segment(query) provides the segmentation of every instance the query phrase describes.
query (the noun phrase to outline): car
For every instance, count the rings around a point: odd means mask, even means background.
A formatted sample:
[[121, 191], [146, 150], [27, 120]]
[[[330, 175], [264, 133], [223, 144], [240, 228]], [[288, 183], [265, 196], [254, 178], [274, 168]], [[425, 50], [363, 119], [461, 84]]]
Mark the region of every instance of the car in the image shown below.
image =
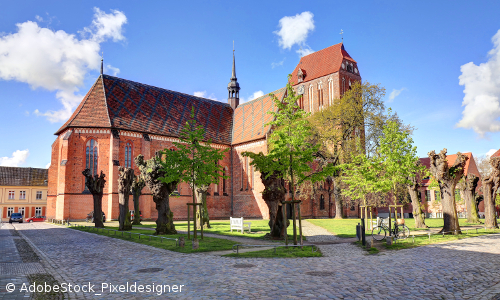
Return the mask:
[[[90, 222], [94, 223], [94, 219], [93, 214], [94, 216], [94, 211], [92, 211], [87, 215], [86, 220], [86, 222]], [[106, 217], [104, 212], [102, 212], [102, 222], [106, 222]]]
[[9, 219], [9, 223], [17, 222], [22, 223], [23, 223], [23, 217], [21, 213], [12, 213]]
[[33, 222], [44, 222], [46, 217], [44, 216], [35, 216], [33, 217], [28, 218], [27, 217], [26, 222], [32, 223]]
[[[135, 216], [133, 215], [135, 215], [135, 211], [134, 210], [130, 210], [131, 217], [131, 221], [133, 221]], [[141, 222], [142, 220], [142, 213], [143, 212], [139, 211], [140, 217], [139, 221]]]

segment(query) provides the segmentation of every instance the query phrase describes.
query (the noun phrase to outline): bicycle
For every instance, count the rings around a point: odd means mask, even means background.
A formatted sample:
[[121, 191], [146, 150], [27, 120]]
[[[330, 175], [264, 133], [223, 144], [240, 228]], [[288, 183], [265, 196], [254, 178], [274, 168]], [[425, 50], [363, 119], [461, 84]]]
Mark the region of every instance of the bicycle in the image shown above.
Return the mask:
[[381, 241], [385, 239], [387, 235], [388, 231], [389, 232], [389, 236], [394, 236], [394, 239], [404, 239], [408, 238], [410, 234], [410, 230], [409, 229], [404, 223], [404, 221], [399, 221], [404, 219], [397, 219], [399, 220], [394, 220], [393, 228], [390, 229], [382, 223], [377, 225], [377, 226], [372, 229], [372, 238], [377, 241]]

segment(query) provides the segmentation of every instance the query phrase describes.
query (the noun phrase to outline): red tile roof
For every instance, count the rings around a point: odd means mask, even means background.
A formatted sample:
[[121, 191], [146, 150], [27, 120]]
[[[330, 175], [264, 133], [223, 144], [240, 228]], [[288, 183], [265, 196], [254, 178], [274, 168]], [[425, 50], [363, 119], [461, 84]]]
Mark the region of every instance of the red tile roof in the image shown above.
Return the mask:
[[56, 133], [57, 134], [70, 127], [91, 127], [112, 128], [168, 136], [177, 137], [191, 111], [191, 107], [195, 107], [195, 116], [198, 123], [204, 126], [206, 140], [210, 139], [214, 142], [225, 144], [231, 144], [231, 134], [233, 110], [229, 104], [172, 91], [131, 81], [107, 75], [101, 75], [72, 116]]
[[48, 174], [48, 169], [37, 168], [21, 167], [12, 167], [0, 166], [0, 186], [47, 186]]
[[[238, 144], [262, 138], [264, 138], [270, 126], [264, 126], [273, 119], [273, 115], [266, 113], [269, 111], [274, 111], [275, 107], [272, 97], [267, 94], [251, 101], [239, 105], [234, 112], [233, 144]], [[285, 94], [286, 88], [282, 88], [271, 93], [277, 96], [281, 100]]]
[[343, 59], [345, 59], [356, 63], [345, 50], [343, 44], [340, 43], [318, 51], [303, 57], [292, 73], [292, 85], [297, 85], [297, 73], [300, 67], [306, 75], [303, 82], [305, 82], [330, 74], [337, 72], [340, 70]]
[[489, 157], [496, 157], [500, 156], [500, 150], [497, 151], [493, 154]]

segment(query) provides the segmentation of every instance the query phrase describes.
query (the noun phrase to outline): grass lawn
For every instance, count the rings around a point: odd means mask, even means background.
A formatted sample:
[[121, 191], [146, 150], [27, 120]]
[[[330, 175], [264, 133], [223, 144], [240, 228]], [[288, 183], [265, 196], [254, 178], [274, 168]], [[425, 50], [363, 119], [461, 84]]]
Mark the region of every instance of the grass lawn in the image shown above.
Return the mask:
[[[222, 239], [206, 237], [202, 240], [198, 237], [199, 245], [199, 249], [195, 250], [192, 249], [192, 241], [187, 239], [187, 235], [182, 234], [170, 235], [162, 235], [162, 237], [171, 238], [185, 237], [185, 247], [180, 247], [176, 246], [174, 241], [165, 239], [161, 241], [160, 236], [155, 236], [151, 238], [151, 242], [149, 236], [141, 236], [140, 239], [138, 234], [134, 234], [130, 235], [130, 232], [150, 235], [154, 234], [154, 231], [143, 229], [145, 230], [135, 229], [128, 231], [124, 231], [122, 237], [122, 232], [118, 232], [102, 230], [97, 231], [94, 227], [90, 232], [97, 234], [134, 242], [172, 251], [184, 253], [190, 253], [214, 251], [231, 250], [233, 245], [238, 243], [233, 241]], [[83, 231], [89, 231], [89, 228], [75, 227], [69, 227], [73, 229]], [[111, 227], [107, 226], [104, 228], [117, 230], [119, 227]]]
[[300, 247], [287, 247], [283, 246], [276, 249], [276, 254], [274, 249], [241, 253], [237, 254], [235, 253], [223, 255], [227, 257], [248, 258], [285, 258], [308, 257], [321, 257], [322, 255], [320, 251], [315, 247], [316, 252], [311, 251], [311, 246], [303, 247], [301, 250]]
[[416, 235], [413, 243], [413, 238], [411, 236], [405, 240], [397, 240], [397, 242], [391, 245], [388, 245], [384, 242], [383, 244], [386, 249], [396, 250], [416, 247], [428, 245], [433, 244], [443, 243], [473, 237], [496, 233], [496, 234], [500, 233], [499, 229], [494, 230], [481, 228], [482, 229], [478, 229], [478, 233], [476, 235], [475, 231], [469, 231], [469, 234], [464, 233], [459, 235], [443, 235], [445, 236], [439, 234], [435, 235], [431, 235], [430, 240], [428, 235]]
[[[326, 229], [330, 232], [340, 237], [350, 238], [351, 237], [356, 237], [356, 225], [361, 222], [360, 219], [308, 219], [308, 221], [315, 225], [322, 227]], [[444, 223], [442, 218], [430, 218], [425, 220], [426, 225], [432, 228], [442, 228]], [[405, 218], [405, 223], [409, 228], [411, 232], [414, 231], [427, 230], [425, 229], [418, 229], [414, 227], [415, 222], [413, 218]], [[478, 224], [468, 224], [465, 219], [459, 219], [460, 226], [476, 225]], [[372, 233], [367, 230], [367, 235]]]
[[[211, 228], [202, 230], [205, 233], [210, 233], [231, 236], [244, 237], [248, 238], [263, 239], [266, 234], [270, 232], [270, 229], [268, 224], [269, 220], [245, 220], [245, 222], [251, 222], [251, 230], [250, 234], [247, 229], [243, 235], [241, 232], [234, 230], [231, 234], [230, 229], [230, 220], [214, 220], [210, 222]], [[174, 222], [176, 230], [186, 231], [188, 230], [187, 221], [177, 221]], [[287, 230], [289, 236], [289, 240], [293, 240], [293, 234], [292, 221], [290, 221], [290, 225]], [[134, 227], [141, 227], [156, 228], [156, 224], [147, 224], [143, 225], [134, 225]], [[297, 222], [297, 236], [299, 240], [298, 220]], [[193, 224], [191, 221], [191, 230], [193, 230]], [[305, 240], [305, 237], [302, 239]]]

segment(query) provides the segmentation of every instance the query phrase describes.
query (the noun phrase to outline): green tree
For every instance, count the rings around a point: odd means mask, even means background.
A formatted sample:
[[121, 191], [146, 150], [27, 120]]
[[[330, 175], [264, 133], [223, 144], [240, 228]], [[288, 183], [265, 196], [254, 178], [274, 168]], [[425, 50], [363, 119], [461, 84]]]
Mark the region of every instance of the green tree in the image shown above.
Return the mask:
[[[177, 169], [179, 172], [165, 172], [166, 176], [159, 179], [166, 183], [179, 181], [188, 183], [192, 191], [193, 204], [196, 204], [196, 196], [197, 190], [201, 187], [209, 186], [212, 183], [218, 183], [221, 178], [229, 178], [226, 176], [222, 176], [222, 166], [218, 163], [224, 158], [224, 154], [229, 149], [221, 150], [211, 147], [211, 139], [205, 140], [205, 131], [202, 125], [197, 125], [195, 117], [195, 110], [192, 106], [190, 117], [186, 122], [180, 133], [179, 138], [180, 142], [173, 143], [177, 150], [173, 151], [168, 148], [161, 152], [161, 163], [165, 170]], [[205, 201], [203, 210], [196, 209], [196, 216], [194, 219], [194, 239], [197, 240], [196, 223], [201, 224], [202, 214], [208, 221], [208, 214]]]
[[412, 202], [416, 228], [426, 228], [423, 214], [418, 197], [418, 184], [423, 175], [427, 173], [424, 166], [420, 165], [417, 153], [417, 147], [413, 145], [413, 141], [408, 130], [403, 129], [397, 122], [389, 121], [384, 127], [382, 135], [379, 140], [379, 145], [377, 153], [381, 160], [383, 171], [380, 181], [383, 187], [384, 191], [390, 193], [393, 197], [393, 204], [397, 202], [397, 198], [398, 185], [405, 185], [408, 189]]
[[[361, 83], [355, 82], [350, 90], [344, 93], [341, 99], [334, 99], [332, 105], [313, 114], [309, 119], [312, 130], [310, 137], [310, 144], [320, 144], [320, 153], [325, 160], [339, 166], [345, 163], [349, 163], [351, 158], [357, 155], [356, 144], [356, 139], [360, 139], [361, 144], [369, 157], [374, 156], [379, 143], [379, 138], [383, 132], [383, 126], [389, 121], [395, 121], [407, 130], [414, 130], [410, 125], [404, 125], [396, 113], [387, 112], [383, 100], [385, 93], [385, 89], [379, 85], [374, 85], [367, 82]], [[329, 180], [332, 184], [329, 188], [329, 198], [331, 199], [333, 193], [336, 209], [335, 218], [343, 218], [341, 189], [343, 173], [336, 171], [329, 175]]]
[[[267, 156], [261, 152], [257, 154], [250, 152], [244, 152], [243, 155], [251, 158], [253, 166], [267, 177], [273, 176], [277, 178], [282, 178], [288, 181], [293, 202], [295, 199], [295, 186], [301, 184], [305, 181], [317, 182], [326, 178], [328, 166], [316, 172], [312, 168], [312, 163], [318, 150], [320, 145], [309, 143], [309, 138], [311, 134], [311, 128], [307, 118], [310, 115], [298, 107], [298, 100], [301, 96], [296, 94], [289, 81], [286, 87], [286, 97], [282, 100], [278, 99], [274, 94], [269, 94], [273, 99], [276, 109], [267, 113], [273, 114], [274, 120], [265, 125], [271, 125], [272, 131], [268, 140], [269, 149]], [[292, 212], [293, 219], [294, 244], [297, 244], [296, 231], [295, 206], [294, 204]]]
[[342, 193], [353, 201], [366, 205], [372, 205], [375, 203], [367, 201], [369, 198], [374, 199], [376, 198], [376, 194], [383, 190], [383, 186], [380, 181], [381, 174], [383, 173], [381, 160], [377, 157], [369, 157], [363, 152], [361, 143], [358, 138], [357, 149], [358, 154], [352, 151], [349, 163], [342, 164], [343, 171], [343, 182], [348, 186]]

